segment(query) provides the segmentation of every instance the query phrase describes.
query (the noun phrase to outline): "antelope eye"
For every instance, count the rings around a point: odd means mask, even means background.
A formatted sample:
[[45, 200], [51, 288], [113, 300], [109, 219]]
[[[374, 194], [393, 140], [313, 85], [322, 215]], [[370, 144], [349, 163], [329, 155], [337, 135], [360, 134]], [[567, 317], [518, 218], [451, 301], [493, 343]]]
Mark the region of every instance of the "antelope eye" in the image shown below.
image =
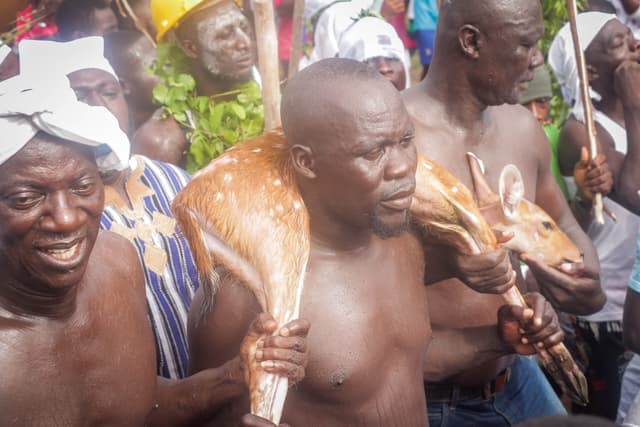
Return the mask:
[[547, 230], [551, 230], [553, 229], [553, 225], [548, 221], [543, 221], [542, 224], [546, 231]]

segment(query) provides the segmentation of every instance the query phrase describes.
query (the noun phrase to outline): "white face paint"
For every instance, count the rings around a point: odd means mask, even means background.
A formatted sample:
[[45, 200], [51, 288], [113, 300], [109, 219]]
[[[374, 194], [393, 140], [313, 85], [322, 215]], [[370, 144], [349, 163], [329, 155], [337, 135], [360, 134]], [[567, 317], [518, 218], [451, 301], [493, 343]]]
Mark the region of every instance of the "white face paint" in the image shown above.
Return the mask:
[[203, 10], [200, 18], [196, 23], [199, 55], [200, 61], [204, 68], [214, 76], [233, 80], [246, 81], [251, 77], [251, 73], [255, 60], [254, 42], [250, 25], [247, 19], [233, 2], [228, 1], [218, 6]]

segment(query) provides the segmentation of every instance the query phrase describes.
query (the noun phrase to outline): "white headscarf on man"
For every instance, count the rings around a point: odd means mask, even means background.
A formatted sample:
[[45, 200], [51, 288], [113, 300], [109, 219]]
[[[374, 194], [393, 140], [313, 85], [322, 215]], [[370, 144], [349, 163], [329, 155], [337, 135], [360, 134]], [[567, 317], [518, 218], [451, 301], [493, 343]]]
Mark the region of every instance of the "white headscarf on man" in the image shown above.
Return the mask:
[[121, 130], [115, 117], [105, 107], [93, 107], [79, 102], [66, 77], [50, 77], [45, 81], [40, 81], [20, 75], [0, 83], [0, 134], [3, 142], [0, 146], [0, 166], [19, 151], [40, 131], [73, 142], [96, 148], [96, 161], [100, 171], [123, 170], [127, 167], [130, 150], [129, 141], [125, 133]]
[[[580, 85], [573, 41], [570, 26], [567, 22], [553, 39], [549, 52], [548, 62], [563, 90], [563, 95], [567, 103], [573, 106], [572, 112], [577, 119], [584, 122], [584, 115], [582, 98], [580, 94]], [[578, 15], [576, 20], [580, 47], [584, 52], [607, 22], [617, 17], [613, 14], [598, 12], [585, 12]], [[590, 88], [591, 98], [598, 101], [601, 97], [597, 92]]]

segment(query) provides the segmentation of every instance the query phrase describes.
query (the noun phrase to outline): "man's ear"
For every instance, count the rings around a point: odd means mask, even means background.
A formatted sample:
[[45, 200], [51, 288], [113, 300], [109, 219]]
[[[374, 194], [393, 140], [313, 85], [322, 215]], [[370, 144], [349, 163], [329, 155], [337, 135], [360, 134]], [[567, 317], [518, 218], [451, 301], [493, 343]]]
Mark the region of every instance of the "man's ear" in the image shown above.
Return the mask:
[[592, 65], [588, 64], [586, 64], [587, 74], [589, 83], [592, 83], [598, 80], [600, 76], [599, 75], [596, 68]]
[[460, 46], [463, 52], [468, 56], [474, 59], [478, 59], [481, 45], [481, 34], [480, 30], [476, 27], [469, 24], [465, 24], [459, 29], [458, 34], [458, 38]]
[[198, 49], [195, 42], [188, 39], [180, 40], [176, 39], [176, 42], [181, 49], [188, 58], [192, 59], [196, 59], [198, 56]]
[[317, 176], [314, 169], [315, 165], [313, 152], [310, 147], [301, 145], [293, 145], [289, 150], [290, 157], [294, 168], [297, 173], [308, 179], [313, 179]]

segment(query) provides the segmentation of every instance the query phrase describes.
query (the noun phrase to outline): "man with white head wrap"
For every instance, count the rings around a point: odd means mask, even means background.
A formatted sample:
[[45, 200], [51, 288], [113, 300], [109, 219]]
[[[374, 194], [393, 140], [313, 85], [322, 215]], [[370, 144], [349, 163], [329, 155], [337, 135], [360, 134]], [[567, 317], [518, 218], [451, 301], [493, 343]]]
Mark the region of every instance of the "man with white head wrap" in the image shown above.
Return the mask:
[[0, 155], [0, 340], [0, 362], [5, 369], [0, 387], [0, 425], [48, 425], [59, 419], [69, 426], [106, 424], [117, 425], [142, 425], [152, 405], [155, 386], [153, 337], [147, 323], [140, 267], [127, 261], [136, 254], [127, 240], [110, 233], [99, 233], [99, 224], [105, 196], [99, 172], [122, 167], [128, 156], [128, 140], [107, 110], [78, 103], [66, 79], [50, 79], [40, 87], [20, 77], [0, 83], [0, 131], [4, 138]]
[[[640, 156], [634, 155], [640, 129], [635, 123], [640, 123], [640, 108], [636, 106], [640, 85], [639, 45], [628, 28], [613, 15], [596, 12], [587, 12], [577, 16], [577, 29], [587, 66], [591, 95], [594, 102], [594, 117], [600, 151], [607, 163], [593, 168], [586, 159], [587, 131], [584, 122], [583, 103], [579, 92], [573, 45], [568, 27], [563, 28], [550, 49], [550, 62], [558, 79], [568, 90], [574, 100], [573, 113], [562, 129], [559, 144], [559, 161], [562, 174], [566, 177], [570, 195], [575, 194], [573, 205], [574, 214], [593, 241], [599, 257], [601, 284], [608, 298], [605, 306], [596, 314], [577, 318], [576, 327], [590, 351], [590, 367], [587, 375], [592, 391], [588, 412], [615, 420], [620, 394], [619, 371], [625, 350], [622, 340], [622, 322], [624, 300], [634, 261], [635, 247], [640, 218], [623, 207], [640, 204], [623, 196], [625, 170], [638, 170]], [[592, 221], [591, 211], [593, 195], [598, 189], [606, 195], [605, 204], [618, 217], [616, 222], [606, 215], [603, 226]], [[578, 161], [587, 167], [586, 185], [577, 185], [572, 178], [583, 179], [574, 169]]]
[[368, 63], [394, 84], [399, 91], [407, 88], [409, 65], [407, 61], [403, 44], [392, 25], [377, 17], [364, 17], [355, 22], [341, 34], [338, 44], [338, 57], [346, 58]]
[[[233, 359], [220, 368], [200, 372], [181, 381], [167, 381], [187, 377], [188, 350], [186, 330], [186, 318], [194, 294], [199, 285], [198, 276], [188, 243], [175, 221], [170, 206], [177, 193], [184, 187], [190, 178], [186, 172], [172, 165], [152, 160], [141, 155], [133, 155], [124, 170], [105, 177], [105, 205], [100, 227], [120, 235], [133, 242], [144, 273], [148, 311], [156, 343], [157, 371], [160, 386], [158, 396], [161, 407], [167, 402], [173, 402], [168, 412], [153, 412], [153, 420], [170, 419], [169, 425], [188, 425], [197, 420], [206, 419], [219, 404], [244, 389], [239, 359]], [[125, 130], [128, 113], [121, 89], [111, 68], [102, 55], [102, 38], [90, 37], [65, 43], [34, 41], [24, 41], [20, 46], [21, 69], [32, 78], [47, 78], [41, 75], [42, 61], [55, 58], [59, 61], [47, 75], [67, 75], [76, 94], [83, 102], [92, 105], [105, 105]], [[307, 332], [298, 322], [289, 324], [293, 332], [292, 337], [273, 345], [288, 345]], [[297, 374], [291, 372], [299, 366], [289, 364], [285, 368], [275, 360], [274, 370], [295, 379]], [[223, 393], [215, 386], [229, 376], [233, 378], [233, 390], [230, 394]], [[262, 332], [266, 326], [259, 322], [247, 333], [254, 334]], [[266, 351], [264, 358], [274, 359]]]

